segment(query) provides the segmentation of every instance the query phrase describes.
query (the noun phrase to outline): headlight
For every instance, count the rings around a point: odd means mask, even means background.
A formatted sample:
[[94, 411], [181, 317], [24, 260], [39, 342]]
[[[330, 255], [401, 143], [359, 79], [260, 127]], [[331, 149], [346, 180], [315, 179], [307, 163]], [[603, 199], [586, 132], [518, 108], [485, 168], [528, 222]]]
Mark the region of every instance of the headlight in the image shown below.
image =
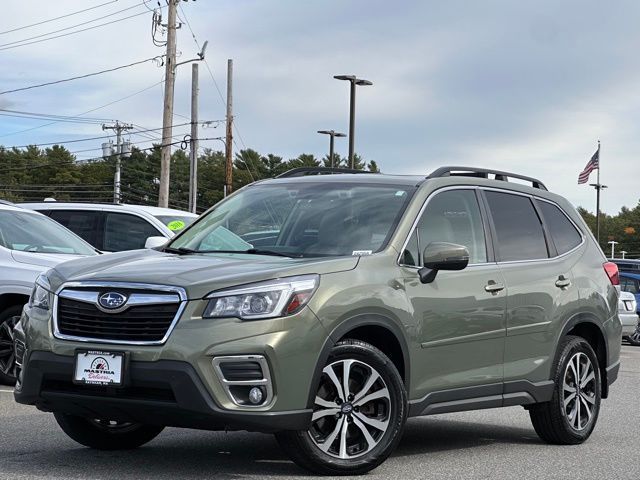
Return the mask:
[[206, 298], [210, 300], [203, 314], [203, 318], [214, 318], [235, 317], [248, 320], [255, 319], [263, 319], [291, 315], [301, 310], [308, 302], [319, 284], [319, 275], [305, 275], [258, 283], [211, 293]]
[[50, 286], [48, 279], [45, 275], [40, 275], [36, 280], [34, 287], [32, 291], [30, 299], [28, 304], [31, 309], [33, 307], [45, 310], [50, 310], [51, 299]]

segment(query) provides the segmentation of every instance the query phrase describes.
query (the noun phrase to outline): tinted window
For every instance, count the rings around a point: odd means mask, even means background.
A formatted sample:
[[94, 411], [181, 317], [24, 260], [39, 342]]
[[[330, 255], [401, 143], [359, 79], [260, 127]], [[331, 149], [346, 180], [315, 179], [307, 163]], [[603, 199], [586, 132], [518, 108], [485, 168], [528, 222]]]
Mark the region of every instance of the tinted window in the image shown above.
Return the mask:
[[581, 243], [581, 236], [566, 215], [556, 206], [543, 201], [537, 201], [540, 208], [549, 232], [559, 254], [566, 253]]
[[98, 234], [101, 212], [97, 211], [80, 211], [58, 210], [51, 210], [48, 216], [75, 233], [96, 248], [102, 248], [98, 241]]
[[500, 261], [511, 261], [549, 258], [541, 222], [530, 199], [527, 197], [491, 191], [486, 191], [485, 193], [494, 223], [497, 236], [497, 246]]
[[417, 226], [418, 236], [419, 252], [432, 242], [448, 242], [463, 245], [468, 249], [470, 256], [470, 263], [483, 263], [487, 261], [486, 246], [482, 220], [476, 196], [474, 190], [452, 190], [437, 194], [430, 199]]
[[629, 292], [635, 294], [639, 293], [639, 290], [637, 281], [633, 279], [624, 277], [620, 277], [620, 286], [622, 291]]
[[158, 230], [142, 218], [132, 215], [120, 213], [106, 213], [105, 227], [104, 232], [104, 243], [103, 250], [113, 252], [128, 250], [139, 249], [144, 249], [147, 238], [151, 236], [162, 236]]
[[85, 255], [96, 255], [95, 251], [91, 246], [50, 218], [31, 212], [4, 210], [0, 212], [0, 245], [11, 250], [38, 253]]

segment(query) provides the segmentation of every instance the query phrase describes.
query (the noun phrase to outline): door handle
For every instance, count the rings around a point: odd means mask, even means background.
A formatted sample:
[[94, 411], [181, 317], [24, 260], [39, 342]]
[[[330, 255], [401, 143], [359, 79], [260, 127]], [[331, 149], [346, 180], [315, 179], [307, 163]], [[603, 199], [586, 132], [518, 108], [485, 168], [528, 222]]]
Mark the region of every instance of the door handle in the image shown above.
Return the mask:
[[562, 275], [560, 275], [556, 281], [555, 283], [556, 287], [563, 289], [569, 287], [571, 283], [571, 281]]
[[504, 289], [506, 287], [502, 284], [499, 284], [492, 280], [489, 280], [487, 284], [484, 288], [486, 292], [494, 294], [496, 294]]

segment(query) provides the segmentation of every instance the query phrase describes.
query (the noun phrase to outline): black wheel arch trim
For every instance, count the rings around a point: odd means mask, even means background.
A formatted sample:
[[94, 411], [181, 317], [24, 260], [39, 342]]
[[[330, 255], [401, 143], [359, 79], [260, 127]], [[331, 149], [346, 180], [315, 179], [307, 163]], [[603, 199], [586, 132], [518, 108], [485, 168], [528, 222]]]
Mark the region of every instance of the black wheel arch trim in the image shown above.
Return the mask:
[[[580, 312], [573, 315], [565, 324], [557, 341], [557, 345], [559, 345], [560, 339], [567, 335], [571, 330], [580, 324], [590, 324], [596, 327], [600, 333], [603, 339], [604, 353], [604, 362], [600, 362], [600, 368], [602, 392], [601, 397], [605, 400], [608, 396], [609, 388], [610, 384], [616, 379], [609, 380], [609, 346], [607, 342], [607, 338], [602, 325], [593, 314], [585, 312]], [[559, 353], [556, 345], [555, 359]], [[549, 375], [553, 375], [552, 371]]]
[[410, 360], [407, 342], [402, 328], [395, 321], [388, 317], [377, 313], [362, 313], [350, 317], [342, 322], [330, 332], [320, 352], [313, 375], [307, 405], [308, 408], [313, 408], [315, 395], [320, 383], [322, 369], [318, 367], [326, 364], [332, 348], [348, 333], [360, 327], [371, 326], [381, 327], [385, 328], [391, 332], [400, 345], [402, 351], [404, 367], [404, 376], [403, 381], [407, 392], [410, 392]]

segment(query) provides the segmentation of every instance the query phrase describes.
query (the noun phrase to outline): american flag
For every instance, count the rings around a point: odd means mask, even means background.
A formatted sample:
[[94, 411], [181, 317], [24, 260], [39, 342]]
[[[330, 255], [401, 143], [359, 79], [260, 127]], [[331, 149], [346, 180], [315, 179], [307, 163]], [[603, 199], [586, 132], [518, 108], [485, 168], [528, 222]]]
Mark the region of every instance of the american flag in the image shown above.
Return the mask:
[[599, 152], [600, 148], [598, 148], [589, 161], [586, 165], [584, 169], [579, 175], [578, 180], [578, 184], [582, 184], [587, 183], [591, 172], [596, 169], [599, 169]]

